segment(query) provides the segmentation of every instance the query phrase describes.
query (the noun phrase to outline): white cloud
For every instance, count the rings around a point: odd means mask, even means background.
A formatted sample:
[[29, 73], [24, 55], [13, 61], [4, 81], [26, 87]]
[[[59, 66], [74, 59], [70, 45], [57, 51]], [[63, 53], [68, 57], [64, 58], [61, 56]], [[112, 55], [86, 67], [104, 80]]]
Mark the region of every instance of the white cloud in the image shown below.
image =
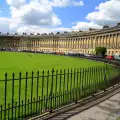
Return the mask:
[[26, 0], [6, 0], [7, 4], [13, 7], [19, 7], [25, 4], [26, 2]]
[[[15, 31], [15, 30], [19, 32], [29, 31], [33, 31], [33, 30], [42, 32], [44, 31], [48, 32], [52, 30], [54, 31], [57, 30], [70, 30], [69, 28], [65, 28], [57, 27], [62, 24], [62, 22], [59, 17], [60, 16], [56, 15], [53, 8], [55, 7], [59, 7], [78, 6], [82, 6], [84, 5], [83, 1], [79, 0], [80, 1], [76, 0], [30, 0], [30, 2], [28, 4], [26, 0], [6, 0], [7, 4], [10, 6], [11, 18], [4, 18], [5, 19], [6, 19], [2, 25], [0, 22], [0, 27], [4, 25], [5, 25], [5, 28], [9, 31]], [[99, 29], [102, 28], [102, 25], [113, 25], [120, 21], [120, 0], [110, 0], [103, 3], [101, 3], [97, 6], [95, 7], [95, 11], [92, 12], [87, 15], [86, 18], [89, 21], [87, 22], [78, 22], [70, 29], [79, 29], [86, 30], [90, 28], [95, 28]], [[50, 26], [53, 27], [53, 26], [56, 28], [46, 28]], [[4, 23], [7, 22], [6, 24]]]
[[[53, 7], [59, 7], [78, 6], [82, 6], [84, 5], [83, 1], [79, 0], [80, 1], [76, 0], [30, 0], [30, 2], [28, 4], [26, 0], [6, 0], [7, 4], [10, 6], [11, 18], [0, 18], [0, 22], [2, 19], [2, 21], [0, 24], [1, 31], [7, 31], [30, 32], [39, 32], [43, 33], [45, 32], [60, 31], [70, 31], [70, 28], [63, 28], [59, 27], [57, 26], [63, 24], [62, 23], [62, 22], [58, 16], [57, 16], [53, 10]], [[92, 12], [87, 15], [86, 18], [89, 22], [78, 22], [73, 25], [71, 29], [75, 30], [79, 29], [84, 30], [88, 30], [86, 29], [93, 28], [98, 29], [102, 28], [102, 25], [111, 25], [115, 24], [120, 21], [120, 15], [119, 17], [120, 11], [120, 0], [110, 0], [103, 3], [101, 3], [97, 6], [95, 7], [95, 11]], [[58, 27], [52, 28], [46, 28], [49, 26], [56, 26]]]
[[28, 25], [30, 26], [27, 26], [19, 27], [17, 30], [18, 33], [22, 34], [24, 32], [29, 33], [27, 34], [34, 33], [34, 34], [41, 33], [49, 33], [59, 31], [71, 31], [71, 29], [69, 28], [60, 28], [62, 27], [56, 28], [48, 28], [36, 26]]
[[71, 2], [69, 1], [71, 0], [53, 0], [50, 2], [51, 6], [56, 7], [64, 7], [69, 6]]
[[84, 5], [83, 1], [78, 1], [78, 2], [75, 0], [51, 0], [51, 3], [50, 4], [54, 7], [61, 7], [74, 6], [83, 6]]
[[[60, 7], [77, 6], [82, 6], [85, 4], [81, 1], [73, 0], [30, 0], [28, 4], [28, 1], [26, 0], [6, 0], [6, 3], [9, 5], [10, 9], [11, 16], [10, 18], [0, 17], [0, 21], [2, 21], [0, 24], [0, 28], [3, 28], [1, 29], [0, 30], [2, 32], [38, 32], [42, 33], [46, 32], [48, 33], [53, 31], [69, 31], [72, 29], [68, 28], [57, 27], [62, 24], [62, 22], [58, 16], [55, 13], [53, 9], [53, 7]], [[52, 28], [47, 28], [47, 27], [51, 27]]]
[[89, 28], [100, 29], [101, 29], [103, 25], [107, 25], [111, 26], [116, 25], [117, 22], [120, 22], [120, 0], [110, 0], [103, 3], [100, 3], [99, 5], [95, 7], [95, 11], [92, 12], [87, 15], [86, 18], [89, 22], [78, 22], [73, 24], [75, 24], [72, 28], [76, 30], [79, 29], [84, 30], [88, 30]]
[[11, 19], [3, 17], [4, 18], [0, 18], [0, 32], [9, 32], [9, 24], [11, 24]]
[[103, 27], [92, 22], [78, 22], [74, 24], [77, 24], [71, 28], [75, 30], [88, 30], [89, 28], [100, 29]]
[[13, 7], [11, 7], [11, 16], [12, 18], [17, 20], [18, 22], [19, 20], [19, 24], [34, 25], [44, 26], [45, 25], [52, 25], [54, 26], [62, 24], [62, 22], [61, 21], [53, 11], [51, 6], [49, 4], [48, 6], [43, 4], [40, 4], [39, 1], [35, 0], [36, 1], [32, 1], [28, 4], [23, 5], [19, 8]]
[[93, 12], [88, 14], [86, 18], [88, 20], [100, 25], [110, 24], [111, 25], [115, 24], [120, 21], [120, 0], [109, 0], [111, 1], [107, 1], [103, 3], [99, 4], [99, 6], [97, 6]]
[[[84, 5], [83, 1], [79, 0], [81, 1], [73, 0], [32, 0], [29, 2], [37, 2], [42, 5], [49, 5], [53, 7], [61, 7], [76, 6], [83, 6]], [[25, 4], [26, 2], [26, 0], [6, 0], [7, 4], [13, 7], [19, 7]]]
[[83, 1], [76, 2], [78, 1], [73, 1], [73, 5], [76, 6], [83, 6], [84, 5]]

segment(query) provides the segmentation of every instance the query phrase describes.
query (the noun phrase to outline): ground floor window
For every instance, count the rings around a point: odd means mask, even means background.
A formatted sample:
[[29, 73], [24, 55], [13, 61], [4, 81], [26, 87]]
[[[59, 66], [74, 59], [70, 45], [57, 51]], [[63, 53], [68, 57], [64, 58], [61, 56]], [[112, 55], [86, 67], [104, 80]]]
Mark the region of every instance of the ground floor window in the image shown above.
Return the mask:
[[112, 51], [112, 55], [114, 55], [114, 51]]

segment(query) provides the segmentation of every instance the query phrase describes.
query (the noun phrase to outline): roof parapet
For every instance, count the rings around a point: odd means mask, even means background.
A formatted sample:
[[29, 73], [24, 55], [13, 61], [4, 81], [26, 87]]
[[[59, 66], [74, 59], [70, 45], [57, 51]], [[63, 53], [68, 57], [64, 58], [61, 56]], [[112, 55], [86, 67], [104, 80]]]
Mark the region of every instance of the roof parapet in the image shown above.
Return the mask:
[[59, 32], [53, 33], [53, 32], [46, 34], [48, 33], [41, 33], [43, 34], [37, 33], [36, 35], [32, 33], [31, 33], [28, 35], [28, 34], [24, 32], [21, 34], [17, 33], [11, 34], [9, 32], [5, 33], [0, 32], [0, 36], [54, 36], [57, 35], [57, 36], [62, 35], [74, 35], [75, 33], [75, 35], [79, 34], [83, 34], [82, 35], [87, 33], [87, 35], [90, 31], [90, 33], [97, 32], [101, 31], [99, 32], [103, 31], [101, 30], [106, 31], [114, 29], [117, 30], [115, 29], [120, 29], [120, 22], [118, 22], [116, 26], [110, 27], [108, 25], [104, 25], [103, 28], [103, 29], [97, 29], [89, 28], [89, 30], [85, 31], [80, 30], [76, 31], [70, 31], [72, 32], [64, 31], [63, 33]]
[[97, 29], [89, 28], [89, 31], [93, 31]]

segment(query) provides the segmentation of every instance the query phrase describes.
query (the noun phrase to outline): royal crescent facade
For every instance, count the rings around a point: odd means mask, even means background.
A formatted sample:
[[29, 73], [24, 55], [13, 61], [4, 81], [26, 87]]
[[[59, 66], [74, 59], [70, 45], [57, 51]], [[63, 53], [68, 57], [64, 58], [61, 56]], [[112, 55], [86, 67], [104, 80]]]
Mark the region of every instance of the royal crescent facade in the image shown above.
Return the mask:
[[94, 51], [96, 47], [98, 47], [102, 46], [107, 48], [107, 55], [113, 55], [117, 53], [120, 54], [120, 23], [117, 23], [117, 25], [113, 27], [105, 26], [101, 29], [97, 30], [91, 29], [88, 31], [71, 32], [67, 32], [55, 34], [51, 34], [47, 35], [48, 34], [40, 35], [41, 34], [35, 35], [16, 35], [18, 34], [12, 35], [8, 34], [6, 35], [1, 33], [0, 36], [0, 48], [15, 48], [19, 50], [24, 50], [37, 51], [41, 51], [58, 52], [62, 52], [69, 53], [67, 52], [79, 53], [90, 54]]

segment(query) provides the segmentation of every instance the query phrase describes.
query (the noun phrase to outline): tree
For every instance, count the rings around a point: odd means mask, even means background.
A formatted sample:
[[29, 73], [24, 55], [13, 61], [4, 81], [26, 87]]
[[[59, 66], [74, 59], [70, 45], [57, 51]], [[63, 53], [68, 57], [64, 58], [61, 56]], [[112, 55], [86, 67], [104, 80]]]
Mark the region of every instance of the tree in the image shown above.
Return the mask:
[[98, 55], [105, 56], [105, 55], [107, 51], [106, 47], [96, 47], [95, 49], [96, 55]]
[[96, 53], [96, 51], [95, 50], [91, 50], [90, 53], [95, 55]]

